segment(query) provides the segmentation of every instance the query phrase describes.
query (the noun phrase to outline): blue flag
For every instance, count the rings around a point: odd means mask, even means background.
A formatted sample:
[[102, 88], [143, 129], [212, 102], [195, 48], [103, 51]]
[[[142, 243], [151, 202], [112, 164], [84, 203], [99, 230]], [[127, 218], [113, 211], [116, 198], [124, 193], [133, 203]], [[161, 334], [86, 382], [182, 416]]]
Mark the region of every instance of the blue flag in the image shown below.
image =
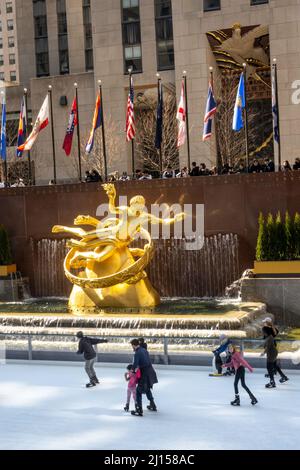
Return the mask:
[[161, 147], [163, 131], [163, 95], [162, 84], [160, 80], [160, 82], [158, 92], [157, 116], [156, 123], [155, 148], [159, 149]]
[[235, 103], [233, 121], [233, 127], [232, 127], [234, 131], [239, 131], [244, 127], [243, 118], [243, 110], [245, 107], [245, 82], [244, 73], [242, 73], [240, 77], [240, 79]]
[[0, 151], [1, 158], [5, 161], [6, 159], [6, 102], [5, 95], [3, 95], [2, 110], [1, 129]]

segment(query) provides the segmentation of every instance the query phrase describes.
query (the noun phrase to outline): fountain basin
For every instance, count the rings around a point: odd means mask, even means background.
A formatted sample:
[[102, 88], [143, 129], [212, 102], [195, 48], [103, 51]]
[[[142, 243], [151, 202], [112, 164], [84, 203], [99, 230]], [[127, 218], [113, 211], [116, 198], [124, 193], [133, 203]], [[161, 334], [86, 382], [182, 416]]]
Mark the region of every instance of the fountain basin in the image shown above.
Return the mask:
[[74, 315], [67, 312], [67, 301], [63, 299], [44, 299], [19, 303], [0, 303], [0, 333], [6, 335], [10, 333], [51, 334], [75, 334], [79, 329], [88, 334], [112, 336], [118, 336], [183, 337], [194, 337], [199, 336], [218, 337], [221, 332], [239, 332], [244, 337], [252, 337], [256, 335], [262, 324], [257, 327], [255, 323], [259, 318], [266, 315], [266, 304], [247, 302], [230, 302], [194, 299], [165, 299], [161, 305], [155, 308], [139, 309], [100, 309], [97, 314]]

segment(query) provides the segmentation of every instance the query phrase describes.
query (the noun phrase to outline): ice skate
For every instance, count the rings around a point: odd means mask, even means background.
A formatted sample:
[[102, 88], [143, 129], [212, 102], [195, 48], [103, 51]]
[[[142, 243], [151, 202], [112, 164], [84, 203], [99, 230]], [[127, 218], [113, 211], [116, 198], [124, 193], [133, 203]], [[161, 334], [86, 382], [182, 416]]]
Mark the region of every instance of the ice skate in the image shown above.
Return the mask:
[[236, 395], [235, 398], [235, 400], [231, 402], [231, 405], [234, 406], [240, 406], [240, 400], [239, 395]]
[[125, 407], [124, 405], [124, 411], [128, 412], [129, 410], [129, 403], [126, 403]]
[[252, 397], [251, 398], [251, 404], [253, 405], [255, 405], [259, 402], [258, 401], [254, 396]]
[[86, 388], [90, 388], [96, 386], [96, 383], [95, 382], [91, 380], [87, 385], [86, 383]]
[[150, 403], [151, 404], [147, 405], [147, 409], [151, 411], [155, 411], [156, 413], [157, 409], [157, 408], [154, 401], [150, 401]]
[[264, 386], [266, 387], [264, 388], [276, 388], [276, 385], [274, 381], [272, 381]]
[[95, 375], [92, 379], [92, 381], [96, 384], [100, 384], [100, 383], [97, 377]]
[[131, 411], [131, 415], [138, 416], [143, 416], [143, 412], [142, 408], [136, 405], [136, 409]]
[[289, 378], [285, 376], [279, 379], [280, 384], [281, 383], [284, 383], [288, 381], [289, 379]]

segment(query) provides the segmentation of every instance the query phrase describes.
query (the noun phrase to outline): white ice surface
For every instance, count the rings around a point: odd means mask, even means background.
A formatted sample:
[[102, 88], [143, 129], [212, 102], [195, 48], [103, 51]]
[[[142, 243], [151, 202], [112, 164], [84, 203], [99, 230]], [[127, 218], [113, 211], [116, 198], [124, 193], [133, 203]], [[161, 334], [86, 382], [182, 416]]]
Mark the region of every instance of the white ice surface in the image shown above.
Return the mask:
[[[209, 377], [206, 369], [196, 370], [192, 368], [171, 369], [157, 368], [159, 383], [154, 388], [154, 395], [159, 411], [155, 413], [144, 410], [144, 417], [135, 417], [123, 411], [126, 394], [126, 386], [123, 367], [108, 367], [98, 364], [96, 369], [102, 384], [92, 389], [85, 389], [86, 378], [83, 368], [70, 365], [13, 364], [0, 365], [0, 449], [103, 449], [107, 450], [126, 449], [300, 449], [300, 375], [298, 371], [289, 372], [290, 381], [271, 390], [265, 389], [264, 371], [260, 370], [246, 376], [246, 381], [260, 403], [253, 407], [244, 391], [240, 389], [241, 407], [231, 407], [230, 402], [234, 397], [232, 377]], [[145, 409], [146, 400], [143, 396]]]

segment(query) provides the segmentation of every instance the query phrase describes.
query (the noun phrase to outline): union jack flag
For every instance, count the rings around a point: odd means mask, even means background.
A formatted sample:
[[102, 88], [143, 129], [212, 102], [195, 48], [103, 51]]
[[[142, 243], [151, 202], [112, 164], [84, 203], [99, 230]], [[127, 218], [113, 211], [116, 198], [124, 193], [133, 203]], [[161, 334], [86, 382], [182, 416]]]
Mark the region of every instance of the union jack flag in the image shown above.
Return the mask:
[[217, 110], [217, 104], [215, 100], [213, 90], [212, 82], [210, 79], [208, 90], [208, 94], [206, 107], [204, 119], [203, 140], [204, 141], [208, 140], [212, 135], [212, 121], [215, 114]]
[[134, 97], [133, 80], [131, 76], [130, 83], [130, 87], [128, 97], [127, 105], [126, 124], [126, 139], [128, 142], [134, 139], [136, 131], [135, 127], [134, 112]]

